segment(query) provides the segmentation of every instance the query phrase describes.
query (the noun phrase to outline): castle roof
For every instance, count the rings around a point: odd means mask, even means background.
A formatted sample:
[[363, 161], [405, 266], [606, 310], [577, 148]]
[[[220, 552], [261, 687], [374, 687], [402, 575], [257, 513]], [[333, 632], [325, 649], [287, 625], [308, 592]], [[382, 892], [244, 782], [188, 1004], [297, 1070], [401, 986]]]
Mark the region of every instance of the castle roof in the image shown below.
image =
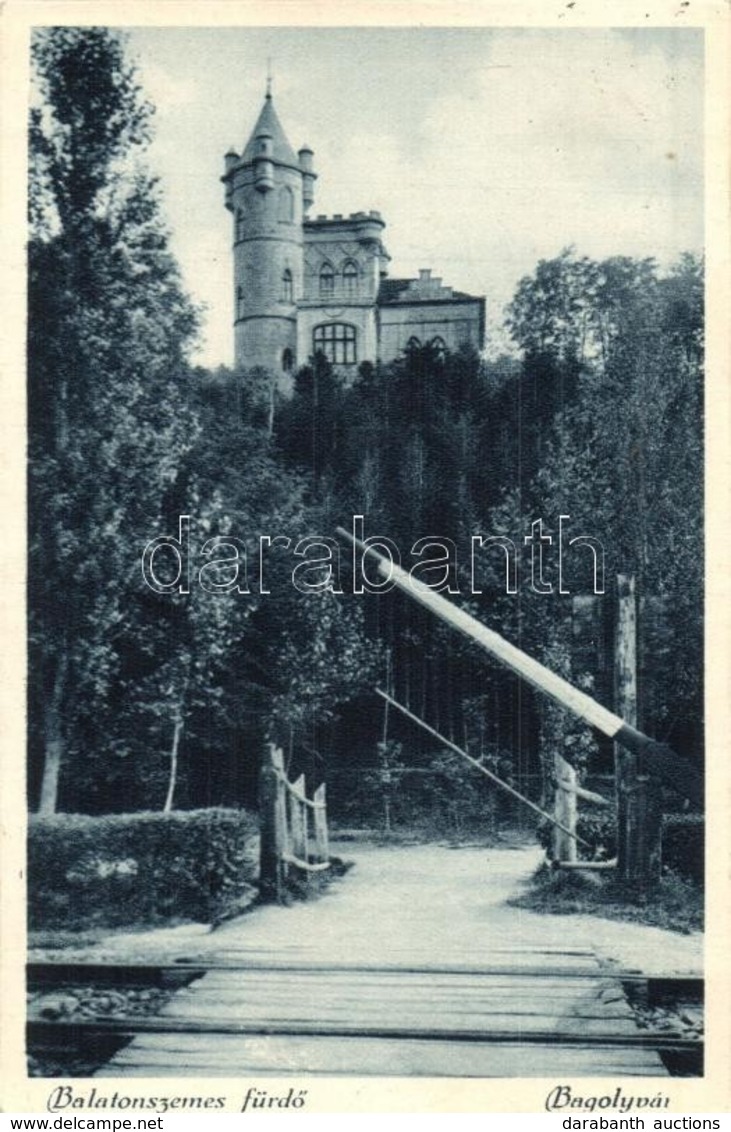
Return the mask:
[[378, 299], [379, 303], [387, 303], [396, 301], [402, 292], [408, 288], [410, 280], [406, 279], [398, 279], [388, 278], [382, 280], [379, 288]]
[[271, 94], [267, 93], [264, 104], [242, 155], [242, 164], [251, 164], [258, 151], [256, 144], [256, 138], [263, 133], [269, 134], [272, 139], [272, 157], [275, 162], [298, 167], [299, 162], [285, 134], [274, 108]]
[[434, 302], [455, 301], [460, 302], [476, 300], [480, 301], [479, 297], [441, 285], [441, 279], [432, 278], [429, 270], [423, 268], [419, 278], [386, 278], [381, 281], [378, 296], [378, 304], [385, 305], [407, 302]]

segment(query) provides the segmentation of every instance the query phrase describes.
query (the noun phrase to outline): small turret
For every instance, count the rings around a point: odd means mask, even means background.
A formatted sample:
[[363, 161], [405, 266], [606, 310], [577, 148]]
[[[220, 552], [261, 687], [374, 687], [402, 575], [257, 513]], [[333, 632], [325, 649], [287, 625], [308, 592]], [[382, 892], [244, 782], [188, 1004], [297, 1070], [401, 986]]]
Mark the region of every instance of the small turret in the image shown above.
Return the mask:
[[233, 173], [239, 161], [239, 156], [231, 146], [225, 155], [225, 174], [221, 179], [225, 186], [225, 206], [229, 211], [233, 211]]
[[255, 141], [254, 174], [255, 188], [260, 192], [265, 193], [274, 188], [273, 139], [272, 133], [266, 129], [261, 129], [256, 135]]
[[314, 202], [314, 183], [317, 177], [313, 170], [313, 152], [306, 144], [298, 151], [299, 165], [303, 175], [303, 210], [306, 211], [311, 207]]

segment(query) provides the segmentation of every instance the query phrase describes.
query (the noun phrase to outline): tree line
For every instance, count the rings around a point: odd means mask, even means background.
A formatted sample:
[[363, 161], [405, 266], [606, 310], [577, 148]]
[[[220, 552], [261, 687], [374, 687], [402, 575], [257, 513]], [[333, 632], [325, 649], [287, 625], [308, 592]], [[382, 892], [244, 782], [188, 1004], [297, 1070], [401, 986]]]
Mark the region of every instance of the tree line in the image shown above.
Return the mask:
[[[38, 97], [31, 113], [28, 382], [28, 475], [29, 793], [34, 809], [98, 811], [253, 802], [261, 743], [271, 737], [314, 778], [355, 774], [365, 794], [437, 753], [375, 705], [374, 683], [382, 683], [430, 723], [513, 778], [543, 773], [543, 755], [559, 742], [585, 763], [595, 755], [590, 739], [397, 595], [301, 594], [291, 584], [291, 557], [272, 547], [268, 592], [154, 593], [141, 576], [140, 558], [151, 536], [176, 532], [180, 514], [190, 515], [194, 543], [233, 533], [256, 559], [261, 534], [329, 535], [361, 513], [372, 530], [407, 548], [432, 533], [468, 548], [475, 533], [522, 538], [540, 516], [554, 538], [560, 514], [603, 540], [607, 575], [634, 573], [642, 600], [643, 724], [698, 758], [702, 735], [702, 265], [689, 255], [664, 272], [653, 261], [616, 257], [598, 263], [567, 250], [521, 281], [507, 315], [516, 353], [488, 362], [467, 350], [444, 354], [416, 347], [388, 366], [362, 365], [348, 381], [319, 355], [298, 371], [292, 396], [282, 399], [265, 371], [207, 371], [190, 363], [200, 317], [188, 298], [170, 249], [156, 182], [144, 163], [154, 117], [117, 33], [101, 28], [55, 28], [36, 33], [33, 47]], [[482, 593], [456, 598], [513, 641], [599, 693], [611, 593], [599, 601], [581, 649], [576, 649], [576, 604], [559, 593], [505, 592], [504, 557], [492, 548], [480, 559]], [[586, 556], [576, 555], [569, 588], [590, 593]]]

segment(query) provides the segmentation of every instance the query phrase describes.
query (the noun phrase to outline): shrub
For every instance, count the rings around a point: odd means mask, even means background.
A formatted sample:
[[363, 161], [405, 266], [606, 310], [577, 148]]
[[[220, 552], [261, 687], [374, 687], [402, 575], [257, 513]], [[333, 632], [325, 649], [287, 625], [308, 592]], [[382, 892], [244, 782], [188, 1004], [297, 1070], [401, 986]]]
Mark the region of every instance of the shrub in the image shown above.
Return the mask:
[[[662, 860], [664, 870], [692, 880], [702, 885], [704, 878], [704, 815], [693, 813], [689, 814], [666, 814], [663, 819], [662, 830]], [[579, 845], [579, 857], [586, 859], [605, 859], [615, 857], [617, 849], [616, 814], [614, 808], [598, 809], [580, 806], [576, 832], [587, 841], [591, 848]], [[550, 855], [553, 838], [553, 825], [543, 820], [537, 828], [538, 840]]]
[[[391, 834], [427, 839], [447, 837], [459, 840], [468, 837], [493, 838], [501, 822], [514, 821], [515, 808], [512, 801], [506, 803], [504, 794], [454, 754], [438, 754], [423, 756], [428, 765], [415, 768], [402, 763], [397, 754], [391, 765], [366, 768], [359, 774], [343, 772], [330, 776], [335, 785], [328, 795], [331, 816], [335, 814], [339, 823], [381, 832], [385, 830], [385, 803], [388, 799]], [[506, 779], [509, 773], [498, 757], [492, 756], [486, 760], [487, 767]]]
[[577, 833], [589, 843], [591, 850], [580, 845], [580, 856], [592, 856], [595, 859], [610, 859], [616, 856], [617, 848], [617, 828], [616, 811], [614, 807], [598, 808], [588, 804], [580, 808], [577, 826]]
[[705, 847], [704, 838], [705, 830], [704, 815], [695, 813], [688, 814], [666, 814], [663, 820], [662, 835], [662, 856], [663, 866], [702, 885], [704, 880]]
[[[589, 803], [579, 807], [576, 832], [589, 845], [579, 844], [577, 853], [581, 859], [591, 859], [604, 860], [613, 858], [616, 854], [617, 844], [616, 812], [614, 807], [596, 808]], [[554, 825], [544, 820], [539, 823], [537, 831], [538, 840], [550, 856], [552, 850]]]
[[684, 934], [703, 929], [703, 895], [698, 886], [671, 871], [667, 872], [645, 900], [639, 900], [636, 887], [628, 888], [619, 881], [616, 874], [555, 870], [543, 864], [535, 873], [527, 890], [507, 902], [511, 906], [549, 914], [583, 914], [630, 922], [645, 923]]
[[209, 922], [220, 917], [226, 905], [236, 900], [255, 879], [258, 819], [246, 810], [210, 809], [169, 813], [138, 813], [97, 817], [64, 814], [30, 818], [28, 850], [28, 903], [30, 928], [81, 928], [167, 922], [173, 919]]

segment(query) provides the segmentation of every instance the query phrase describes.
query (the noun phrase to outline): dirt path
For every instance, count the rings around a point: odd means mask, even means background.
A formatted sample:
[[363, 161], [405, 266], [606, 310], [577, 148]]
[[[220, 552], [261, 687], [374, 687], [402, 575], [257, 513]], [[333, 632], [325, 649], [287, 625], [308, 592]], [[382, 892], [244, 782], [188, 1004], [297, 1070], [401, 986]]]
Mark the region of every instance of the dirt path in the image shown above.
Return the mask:
[[332, 847], [334, 852], [355, 864], [345, 877], [334, 882], [318, 899], [286, 908], [272, 906], [258, 909], [211, 932], [202, 925], [108, 937], [94, 951], [107, 955], [194, 956], [243, 949], [265, 955], [273, 950], [300, 954], [312, 960], [362, 960], [374, 962], [411, 958], [430, 963], [481, 963], [491, 951], [510, 949], [550, 949], [592, 951], [602, 958], [650, 972], [702, 971], [702, 936], [684, 936], [646, 925], [612, 921], [589, 915], [545, 915], [511, 907], [505, 901], [519, 893], [543, 857], [540, 848], [449, 848], [437, 845], [397, 847], [349, 843]]
[[[251, 1073], [460, 1076], [661, 1076], [666, 1071], [656, 1051], [607, 1043], [606, 1034], [631, 1042], [639, 1031], [620, 984], [601, 962], [610, 959], [648, 969], [696, 968], [699, 943], [657, 929], [584, 916], [545, 916], [508, 906], [539, 862], [540, 849], [334, 846], [334, 851], [354, 861], [354, 868], [311, 902], [261, 908], [205, 936], [175, 937], [177, 957], [206, 956], [220, 965], [177, 993], [161, 1014], [166, 1032], [141, 1034], [96, 1075], [101, 1076], [171, 1076], [188, 1071], [204, 1076]], [[172, 944], [172, 933], [155, 933], [157, 946]]]

